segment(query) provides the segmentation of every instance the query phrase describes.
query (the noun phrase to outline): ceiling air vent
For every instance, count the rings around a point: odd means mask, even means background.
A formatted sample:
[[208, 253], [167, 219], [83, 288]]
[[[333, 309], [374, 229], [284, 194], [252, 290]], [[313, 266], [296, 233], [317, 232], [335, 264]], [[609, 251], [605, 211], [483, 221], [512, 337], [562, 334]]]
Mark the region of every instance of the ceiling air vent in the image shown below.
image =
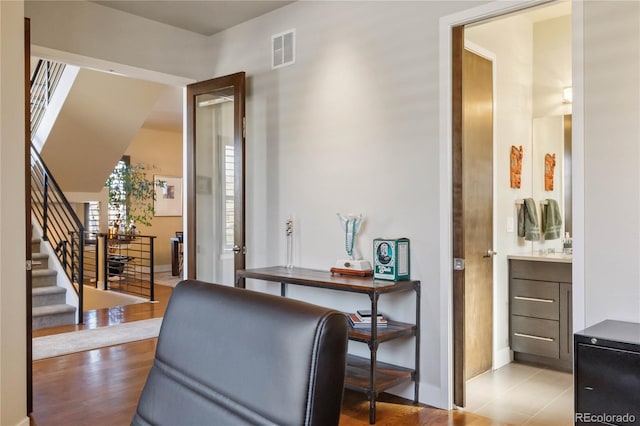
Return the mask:
[[272, 36], [272, 69], [283, 67], [295, 63], [295, 28]]

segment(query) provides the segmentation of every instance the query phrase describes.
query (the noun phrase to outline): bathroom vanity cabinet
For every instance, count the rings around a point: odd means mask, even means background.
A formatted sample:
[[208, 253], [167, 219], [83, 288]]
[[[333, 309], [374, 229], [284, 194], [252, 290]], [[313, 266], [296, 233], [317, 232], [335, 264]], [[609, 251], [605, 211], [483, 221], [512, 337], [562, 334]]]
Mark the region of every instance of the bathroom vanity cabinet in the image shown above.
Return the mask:
[[572, 367], [572, 289], [571, 285], [572, 265], [569, 259], [559, 258], [533, 257], [529, 258], [509, 256], [509, 341], [515, 360], [540, 364], [553, 368], [570, 371]]

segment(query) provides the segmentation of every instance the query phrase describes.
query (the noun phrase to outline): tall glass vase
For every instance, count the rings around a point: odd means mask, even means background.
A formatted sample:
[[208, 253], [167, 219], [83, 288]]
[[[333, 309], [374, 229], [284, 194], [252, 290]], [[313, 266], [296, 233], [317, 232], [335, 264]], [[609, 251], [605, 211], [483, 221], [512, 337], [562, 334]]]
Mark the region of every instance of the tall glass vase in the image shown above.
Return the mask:
[[286, 236], [286, 268], [293, 268], [293, 221], [290, 217], [286, 222], [285, 230]]

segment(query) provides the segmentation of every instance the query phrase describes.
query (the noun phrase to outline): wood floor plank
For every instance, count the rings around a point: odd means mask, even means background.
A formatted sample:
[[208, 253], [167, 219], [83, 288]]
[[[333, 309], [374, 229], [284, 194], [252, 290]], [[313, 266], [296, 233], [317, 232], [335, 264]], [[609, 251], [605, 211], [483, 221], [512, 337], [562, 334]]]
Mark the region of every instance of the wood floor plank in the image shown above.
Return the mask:
[[[59, 426], [63, 425], [86, 426], [110, 426], [129, 425], [134, 415], [138, 400], [153, 361], [157, 339], [148, 339], [130, 343], [34, 361], [33, 368], [34, 411], [32, 417], [34, 426]], [[377, 404], [377, 425], [462, 426], [500, 426], [498, 422], [468, 413], [442, 410], [422, 405], [416, 407], [411, 401], [382, 393]], [[156, 286], [156, 293], [159, 303], [147, 303], [94, 311], [85, 312], [85, 324], [80, 326], [68, 326], [34, 331], [34, 337], [159, 317], [163, 316], [173, 288], [165, 286]], [[340, 426], [369, 426], [369, 404], [364, 394], [345, 390]]]

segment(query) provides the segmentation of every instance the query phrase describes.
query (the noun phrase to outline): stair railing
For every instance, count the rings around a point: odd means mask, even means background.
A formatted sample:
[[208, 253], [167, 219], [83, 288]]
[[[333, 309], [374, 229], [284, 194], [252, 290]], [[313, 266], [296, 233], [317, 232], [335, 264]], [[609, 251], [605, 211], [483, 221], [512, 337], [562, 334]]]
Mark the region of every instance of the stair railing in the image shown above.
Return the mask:
[[83, 323], [83, 300], [85, 228], [44, 163], [41, 157], [32, 144], [31, 149], [31, 199], [32, 213], [42, 228], [42, 239], [49, 242], [78, 296], [79, 301], [78, 310], [78, 323]]
[[98, 234], [101, 247], [97, 250], [102, 256], [100, 260], [96, 259], [96, 264], [101, 263], [102, 267], [100, 275], [104, 290], [113, 290], [147, 298], [153, 302], [155, 298], [154, 265], [154, 246], [155, 236], [142, 235], [114, 234]]
[[46, 60], [39, 60], [32, 76], [31, 81], [31, 98], [30, 102], [31, 118], [31, 133], [34, 134], [42, 119], [56, 87], [65, 68], [65, 64]]

